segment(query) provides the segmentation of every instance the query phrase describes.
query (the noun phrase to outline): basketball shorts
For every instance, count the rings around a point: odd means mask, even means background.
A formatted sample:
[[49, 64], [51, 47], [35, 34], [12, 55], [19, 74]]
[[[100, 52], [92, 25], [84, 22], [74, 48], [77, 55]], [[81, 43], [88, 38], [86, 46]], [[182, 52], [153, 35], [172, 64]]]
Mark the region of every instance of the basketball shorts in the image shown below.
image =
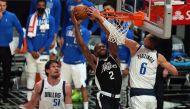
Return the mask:
[[72, 80], [73, 81], [75, 88], [81, 88], [81, 86], [86, 87], [86, 83], [85, 83], [87, 78], [86, 69], [86, 63], [74, 64], [67, 64], [63, 62], [62, 61], [61, 70], [61, 78], [65, 81], [71, 84]]
[[97, 95], [96, 105], [96, 109], [120, 109], [120, 102], [119, 104], [120, 98], [115, 98], [106, 96], [102, 94], [101, 93], [98, 97]]
[[135, 96], [131, 97], [131, 109], [156, 109], [157, 105], [157, 101], [155, 96], [142, 95], [140, 96]]

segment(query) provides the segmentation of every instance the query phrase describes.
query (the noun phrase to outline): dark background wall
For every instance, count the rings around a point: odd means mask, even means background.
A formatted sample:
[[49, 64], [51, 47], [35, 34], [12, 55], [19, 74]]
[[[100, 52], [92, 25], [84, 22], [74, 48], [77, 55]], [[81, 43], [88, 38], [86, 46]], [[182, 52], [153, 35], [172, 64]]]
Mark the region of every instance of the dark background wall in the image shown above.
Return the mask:
[[30, 1], [31, 0], [8, 0], [7, 2], [8, 8], [7, 6], [7, 10], [12, 12], [16, 14], [21, 23], [22, 26], [25, 27], [29, 13]]

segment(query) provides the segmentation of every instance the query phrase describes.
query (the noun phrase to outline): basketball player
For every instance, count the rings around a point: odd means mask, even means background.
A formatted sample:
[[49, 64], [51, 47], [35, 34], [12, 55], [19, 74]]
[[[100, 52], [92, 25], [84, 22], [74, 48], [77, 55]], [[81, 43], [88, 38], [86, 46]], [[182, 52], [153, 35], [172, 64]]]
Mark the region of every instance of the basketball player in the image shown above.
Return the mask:
[[[118, 52], [119, 56], [118, 54], [120, 61], [120, 65], [122, 72], [122, 80], [121, 95], [120, 102], [123, 107], [128, 107], [128, 89], [127, 91], [128, 87], [128, 83], [129, 77], [128, 78], [129, 71], [130, 57], [131, 59], [129, 48], [128, 48], [125, 46], [121, 44], [119, 44], [118, 47]], [[105, 12], [113, 12], [115, 11], [115, 7], [113, 3], [111, 2], [104, 2], [103, 4], [103, 8]], [[122, 27], [120, 29], [128, 28], [128, 22], [120, 22], [113, 19], [108, 19], [109, 22], [113, 24], [117, 24], [119, 22]], [[108, 42], [107, 39], [106, 34], [102, 29], [101, 31], [101, 41], [107, 46], [108, 46]], [[129, 29], [126, 34], [126, 37], [130, 39], [133, 39], [134, 37], [133, 31], [132, 31]]]
[[78, 21], [75, 18], [74, 14], [73, 13], [72, 18], [73, 22], [75, 31], [75, 34], [76, 40], [87, 60], [89, 64], [95, 72], [95, 82], [99, 90], [99, 91], [97, 94], [97, 102], [96, 109], [119, 109], [120, 107], [119, 100], [120, 102], [120, 91], [121, 87], [122, 79], [121, 73], [119, 65], [119, 60], [117, 54], [117, 45], [112, 43], [109, 43], [109, 48], [110, 46], [109, 53], [104, 44], [100, 43], [97, 44], [94, 49], [95, 55], [90, 52], [88, 48], [85, 44], [81, 35], [80, 30], [80, 25]]
[[70, 84], [66, 83], [60, 77], [60, 67], [58, 62], [54, 60], [51, 60], [47, 62], [45, 66], [45, 71], [47, 76], [48, 77], [36, 83], [32, 96], [31, 100], [27, 103], [23, 105], [20, 106], [20, 108], [25, 109], [34, 109], [35, 107], [38, 103], [39, 101], [39, 109], [73, 109], [72, 106], [72, 101], [71, 96], [72, 92]]
[[[85, 82], [87, 78], [86, 75], [87, 75], [86, 66], [86, 60], [83, 54], [80, 49], [79, 45], [77, 44], [74, 32], [73, 25], [71, 25], [66, 28], [66, 35], [64, 34], [62, 34], [62, 39], [63, 37], [64, 43], [62, 49], [62, 53], [64, 54], [61, 69], [61, 75], [62, 79], [69, 83], [72, 83], [73, 81], [76, 90], [75, 90], [73, 95], [72, 98], [75, 101], [77, 101], [77, 99], [80, 99], [80, 92], [77, 90], [79, 89], [81, 90], [83, 99], [84, 109], [88, 109], [88, 95]], [[90, 34], [88, 30], [88, 29], [83, 26], [81, 26], [80, 29], [81, 33], [86, 45], [87, 45], [90, 39]], [[77, 92], [79, 93], [74, 93]], [[63, 31], [62, 33], [64, 33]]]
[[[121, 42], [130, 49], [131, 57], [131, 61], [129, 73], [130, 73], [130, 83], [131, 89], [130, 93], [131, 99], [131, 103], [132, 109], [155, 109], [157, 105], [157, 102], [154, 91], [154, 87], [156, 78], [156, 74], [157, 66], [160, 65], [164, 68], [170, 72], [175, 75], [178, 75], [178, 72], [176, 68], [168, 62], [167, 61], [164, 56], [158, 53], [155, 49], [156, 44], [158, 40], [158, 38], [150, 34], [148, 34], [144, 39], [144, 45], [140, 45], [135, 41], [131, 40], [127, 38], [126, 37], [122, 38]], [[105, 28], [103, 28], [109, 32], [111, 32], [106, 29], [106, 26], [109, 22], [104, 19], [96, 9], [89, 8], [88, 13], [89, 14], [99, 22]]]

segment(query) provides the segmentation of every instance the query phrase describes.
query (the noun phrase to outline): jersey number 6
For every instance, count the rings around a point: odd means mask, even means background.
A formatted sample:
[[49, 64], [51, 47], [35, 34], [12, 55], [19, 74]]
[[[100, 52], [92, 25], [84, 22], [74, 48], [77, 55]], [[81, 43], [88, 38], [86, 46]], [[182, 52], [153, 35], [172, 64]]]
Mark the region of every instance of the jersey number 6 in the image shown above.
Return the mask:
[[140, 72], [140, 74], [144, 75], [146, 72], [147, 63], [143, 62], [141, 65]]

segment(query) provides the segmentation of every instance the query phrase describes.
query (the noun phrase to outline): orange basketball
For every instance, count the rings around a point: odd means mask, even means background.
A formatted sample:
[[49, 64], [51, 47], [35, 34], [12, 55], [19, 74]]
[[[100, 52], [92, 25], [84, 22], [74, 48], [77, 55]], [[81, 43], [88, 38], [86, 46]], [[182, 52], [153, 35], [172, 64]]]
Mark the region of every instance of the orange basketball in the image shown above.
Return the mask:
[[75, 16], [77, 20], [82, 20], [88, 17], [87, 12], [86, 11], [88, 7], [84, 5], [77, 5], [79, 6], [75, 6], [73, 11], [74, 11]]

